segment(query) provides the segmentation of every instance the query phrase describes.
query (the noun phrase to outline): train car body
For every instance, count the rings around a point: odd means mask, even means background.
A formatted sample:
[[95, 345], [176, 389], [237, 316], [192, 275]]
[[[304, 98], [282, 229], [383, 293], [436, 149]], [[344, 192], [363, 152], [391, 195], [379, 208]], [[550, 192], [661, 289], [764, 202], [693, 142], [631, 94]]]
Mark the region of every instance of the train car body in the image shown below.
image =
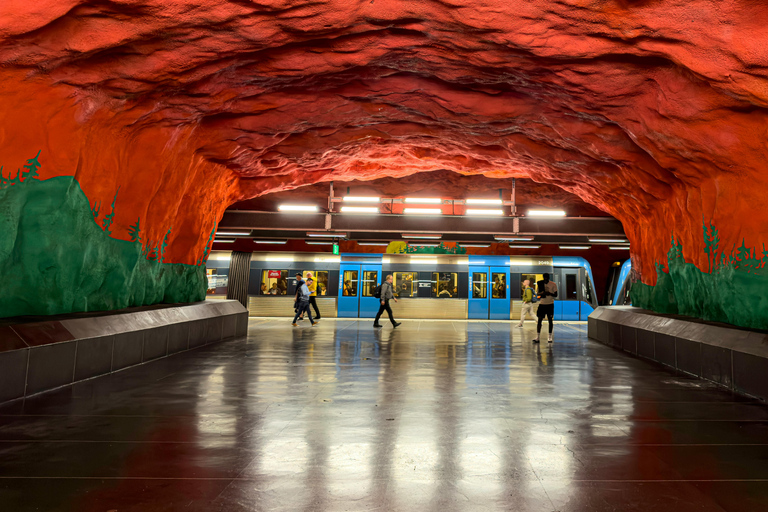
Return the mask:
[[[295, 272], [312, 273], [318, 286], [317, 297], [318, 306], [323, 317], [373, 318], [378, 310], [379, 300], [374, 297], [375, 290], [389, 274], [393, 275], [393, 283], [398, 302], [395, 312], [397, 318], [507, 320], [520, 320], [522, 282], [528, 278], [533, 287], [548, 272], [560, 291], [555, 304], [555, 320], [585, 320], [597, 305], [593, 277], [589, 262], [579, 257], [442, 255], [416, 254], [381, 254], [357, 253], [334, 256], [324, 253], [252, 253], [248, 290], [250, 316], [290, 316], [293, 312], [293, 298], [296, 288]], [[225, 274], [224, 261], [211, 260], [208, 268], [218, 267], [218, 275]]]
[[627, 260], [622, 264], [615, 292], [610, 305], [618, 306], [627, 305], [631, 305], [631, 300], [629, 296], [631, 285], [630, 275], [631, 271], [631, 260]]

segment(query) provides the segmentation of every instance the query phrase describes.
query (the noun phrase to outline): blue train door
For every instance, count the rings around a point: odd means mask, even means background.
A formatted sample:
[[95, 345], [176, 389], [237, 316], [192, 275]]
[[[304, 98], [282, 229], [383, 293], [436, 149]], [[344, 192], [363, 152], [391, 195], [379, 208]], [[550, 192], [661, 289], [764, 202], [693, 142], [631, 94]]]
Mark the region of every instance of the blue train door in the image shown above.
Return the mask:
[[372, 318], [376, 315], [380, 302], [373, 295], [375, 289], [381, 282], [381, 265], [340, 264], [338, 310], [338, 317], [355, 318]]
[[469, 286], [468, 319], [489, 319], [489, 313], [490, 307], [489, 302], [489, 298], [491, 294], [491, 280], [489, 274], [489, 267], [473, 266], [469, 266]]
[[510, 316], [510, 312], [509, 267], [490, 267], [491, 280], [490, 313], [489, 318], [496, 320], [509, 320]]
[[580, 302], [578, 293], [579, 275], [578, 269], [574, 268], [561, 269], [562, 282], [559, 287], [558, 299], [556, 302], [556, 319], [567, 321], [580, 319]]

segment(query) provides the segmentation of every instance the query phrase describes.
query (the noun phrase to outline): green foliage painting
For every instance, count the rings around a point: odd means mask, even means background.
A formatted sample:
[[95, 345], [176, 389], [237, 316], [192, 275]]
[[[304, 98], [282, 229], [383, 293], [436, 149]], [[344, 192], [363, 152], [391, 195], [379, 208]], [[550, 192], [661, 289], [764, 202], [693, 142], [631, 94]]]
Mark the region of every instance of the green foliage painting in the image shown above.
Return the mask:
[[682, 244], [673, 237], [667, 256], [667, 266], [660, 262], [656, 263], [657, 285], [651, 286], [638, 282], [633, 285], [630, 291], [633, 305], [661, 313], [678, 314], [727, 323], [748, 328], [768, 329], [768, 252], [763, 244], [760, 249], [747, 247], [744, 239], [739, 247], [734, 246], [727, 252], [718, 252], [720, 242], [717, 229], [711, 224], [704, 226], [704, 249], [710, 263], [710, 273], [701, 272], [694, 264], [684, 262]]
[[118, 195], [116, 191], [110, 213], [97, 222], [100, 205], [92, 205], [73, 176], [62, 176], [44, 180], [38, 178], [40, 152], [17, 172], [16, 178], [0, 178], [0, 278], [3, 292], [0, 296], [0, 318], [24, 315], [45, 315], [85, 311], [112, 310], [159, 303], [182, 303], [204, 300], [206, 287], [204, 261], [199, 265], [168, 264], [162, 262], [170, 237], [170, 228], [153, 250], [160, 258], [148, 259], [142, 244], [140, 220], [128, 230], [132, 241], [114, 239], [110, 235]]

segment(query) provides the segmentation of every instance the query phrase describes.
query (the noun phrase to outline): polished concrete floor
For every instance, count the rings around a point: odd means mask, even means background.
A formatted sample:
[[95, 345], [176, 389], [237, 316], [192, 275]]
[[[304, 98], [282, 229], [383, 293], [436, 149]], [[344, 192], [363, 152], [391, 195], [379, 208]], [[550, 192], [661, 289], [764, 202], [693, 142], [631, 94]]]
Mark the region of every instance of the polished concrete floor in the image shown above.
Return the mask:
[[291, 328], [289, 320], [252, 319], [248, 339], [219, 343], [33, 398], [0, 406], [0, 510], [5, 511], [320, 511], [325, 510], [442, 511], [768, 511], [768, 408], [587, 340], [585, 323], [557, 324], [555, 345], [531, 345], [532, 325], [518, 330], [512, 324], [406, 320], [398, 329], [373, 330], [370, 322], [325, 319], [316, 327]]

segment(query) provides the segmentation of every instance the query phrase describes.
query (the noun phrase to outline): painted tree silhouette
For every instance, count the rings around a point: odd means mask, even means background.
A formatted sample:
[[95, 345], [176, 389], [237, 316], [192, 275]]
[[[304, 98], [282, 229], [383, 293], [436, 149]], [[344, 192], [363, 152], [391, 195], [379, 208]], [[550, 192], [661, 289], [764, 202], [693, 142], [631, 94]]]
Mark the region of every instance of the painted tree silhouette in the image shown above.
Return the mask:
[[132, 242], [137, 242], [141, 243], [141, 237], [140, 216], [136, 223], [129, 228], [129, 233]]
[[40, 157], [41, 149], [34, 158], [27, 160], [27, 164], [23, 165], [26, 170], [22, 172], [22, 176], [25, 182], [28, 180], [33, 179], [40, 175], [37, 172], [41, 165], [38, 160], [39, 155]]
[[703, 219], [703, 226], [705, 247], [704, 249], [708, 256], [709, 268], [710, 273], [714, 271], [713, 265], [716, 266], [717, 262], [716, 253], [718, 249], [719, 241], [718, 231], [712, 224], [710, 219], [709, 225], [709, 229]]
[[102, 223], [104, 231], [107, 235], [111, 235], [111, 231], [110, 226], [112, 225], [115, 212], [115, 206], [116, 200], [118, 196], [120, 187], [118, 187], [111, 206], [111, 211], [109, 215], [105, 216]]
[[159, 256], [158, 260], [162, 263], [164, 260], [164, 255], [166, 251], [168, 243], [168, 240], [171, 232], [171, 228], [170, 227], [164, 238], [161, 245], [159, 252]]

